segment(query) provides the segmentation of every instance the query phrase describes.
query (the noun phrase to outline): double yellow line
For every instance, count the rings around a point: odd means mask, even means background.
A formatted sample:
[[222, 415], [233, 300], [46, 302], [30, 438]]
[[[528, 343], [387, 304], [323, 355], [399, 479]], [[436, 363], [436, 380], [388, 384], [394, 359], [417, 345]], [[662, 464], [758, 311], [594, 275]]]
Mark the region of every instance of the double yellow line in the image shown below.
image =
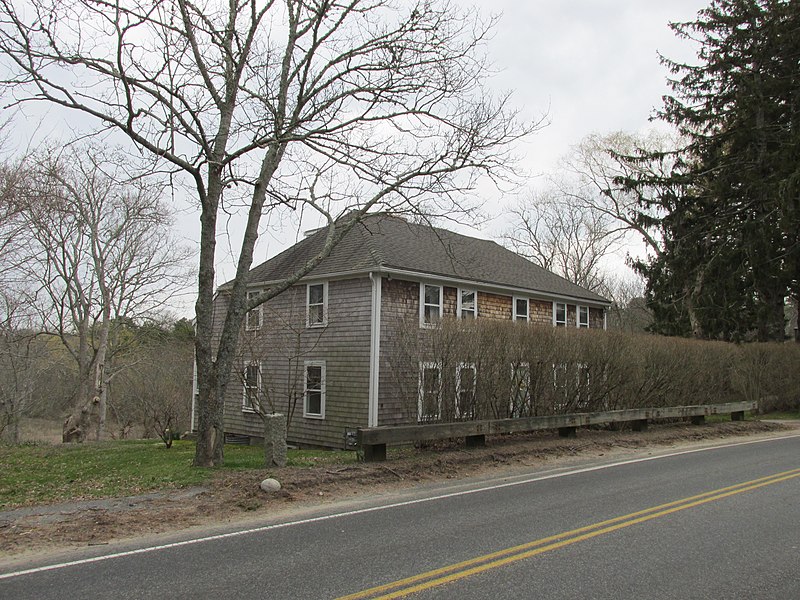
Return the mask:
[[402, 597], [449, 583], [579, 542], [647, 521], [745, 492], [800, 477], [800, 468], [798, 468], [692, 496], [554, 535], [454, 564], [338, 598], [337, 600], [387, 600]]

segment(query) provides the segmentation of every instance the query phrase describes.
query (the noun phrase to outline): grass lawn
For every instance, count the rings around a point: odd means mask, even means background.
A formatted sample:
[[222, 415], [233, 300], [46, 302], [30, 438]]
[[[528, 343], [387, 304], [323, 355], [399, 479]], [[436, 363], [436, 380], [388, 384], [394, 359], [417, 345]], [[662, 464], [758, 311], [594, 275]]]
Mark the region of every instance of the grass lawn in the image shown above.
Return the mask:
[[[238, 469], [263, 469], [263, 451], [261, 447], [238, 446], [225, 446], [225, 466], [218, 469], [199, 469], [191, 466], [195, 449], [194, 441], [177, 441], [167, 450], [162, 443], [151, 440], [115, 441], [74, 445], [48, 444], [24, 444], [17, 446], [0, 445], [0, 510], [20, 506], [131, 495], [203, 484], [209, 481], [215, 472]], [[289, 450], [289, 465], [298, 467], [355, 462], [355, 452]]]

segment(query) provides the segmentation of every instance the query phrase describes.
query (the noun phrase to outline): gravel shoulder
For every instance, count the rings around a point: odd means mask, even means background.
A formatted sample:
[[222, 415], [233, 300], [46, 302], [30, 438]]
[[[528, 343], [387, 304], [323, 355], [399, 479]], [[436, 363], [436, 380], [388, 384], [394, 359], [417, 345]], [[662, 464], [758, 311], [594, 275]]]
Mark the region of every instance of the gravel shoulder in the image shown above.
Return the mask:
[[[653, 426], [645, 432], [594, 430], [579, 430], [578, 437], [564, 439], [547, 432], [489, 438], [485, 448], [466, 449], [458, 445], [438, 444], [424, 450], [407, 450], [400, 458], [384, 463], [363, 463], [340, 467], [265, 469], [219, 473], [207, 487], [181, 489], [123, 498], [114, 498], [16, 509], [0, 513], [0, 563], [67, 550], [201, 527], [229, 525], [344, 500], [353, 500], [372, 495], [394, 493], [413, 486], [474, 477], [492, 477], [566, 466], [598, 457], [608, 458], [645, 452], [713, 443], [722, 440], [773, 436], [800, 431], [800, 422], [744, 421], [691, 426], [682, 423]], [[281, 491], [268, 494], [261, 491], [258, 484], [267, 477], [274, 477], [282, 483]]]

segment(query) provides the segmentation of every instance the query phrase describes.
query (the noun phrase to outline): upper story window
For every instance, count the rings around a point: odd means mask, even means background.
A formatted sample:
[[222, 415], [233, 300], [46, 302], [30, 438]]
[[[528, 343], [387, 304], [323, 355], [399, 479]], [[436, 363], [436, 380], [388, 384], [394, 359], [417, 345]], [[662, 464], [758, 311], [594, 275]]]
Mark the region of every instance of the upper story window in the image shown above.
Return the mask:
[[305, 361], [304, 408], [303, 413], [303, 417], [323, 419], [325, 415], [326, 385], [326, 366], [325, 361]]
[[[259, 305], [246, 313], [245, 326], [247, 330], [256, 330], [261, 328], [262, 324], [262, 309], [263, 305]], [[247, 301], [248, 303], [254, 298], [258, 296], [261, 292], [259, 291], [247, 291]]]
[[327, 325], [327, 309], [328, 287], [327, 282], [315, 284], [307, 284], [307, 327], [323, 327]]
[[261, 367], [259, 362], [254, 361], [247, 364], [244, 369], [242, 374], [243, 380], [243, 411], [260, 412], [261, 380]]
[[530, 307], [529, 299], [525, 298], [513, 297], [513, 321], [529, 321], [530, 317], [529, 311]]
[[553, 307], [553, 322], [554, 326], [559, 327], [567, 327], [567, 307], [566, 303], [554, 302]]
[[477, 306], [477, 293], [475, 290], [459, 289], [458, 304], [458, 314], [460, 318], [475, 319], [478, 313]]
[[441, 286], [421, 283], [420, 286], [420, 322], [422, 326], [432, 327], [441, 319], [442, 313], [442, 307], [443, 291]]
[[589, 306], [578, 306], [577, 315], [577, 328], [590, 328], [589, 319]]

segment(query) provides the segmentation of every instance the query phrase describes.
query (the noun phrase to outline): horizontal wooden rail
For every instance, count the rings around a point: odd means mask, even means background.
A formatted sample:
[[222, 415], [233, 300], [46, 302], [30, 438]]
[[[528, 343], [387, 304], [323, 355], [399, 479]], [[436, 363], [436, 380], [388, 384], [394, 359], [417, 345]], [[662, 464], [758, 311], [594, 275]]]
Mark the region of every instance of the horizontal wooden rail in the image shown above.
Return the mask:
[[357, 432], [358, 445], [363, 451], [365, 461], [380, 461], [386, 459], [386, 446], [391, 444], [464, 437], [468, 446], [479, 446], [484, 444], [486, 435], [553, 429], [558, 429], [561, 436], [575, 435], [577, 427], [622, 422], [633, 422], [636, 430], [644, 430], [649, 420], [673, 418], [690, 418], [694, 424], [701, 424], [706, 416], [717, 414], [730, 414], [733, 420], [742, 420], [745, 411], [756, 410], [757, 401], [742, 402], [708, 405], [629, 409], [598, 412], [488, 420], [359, 428]]

